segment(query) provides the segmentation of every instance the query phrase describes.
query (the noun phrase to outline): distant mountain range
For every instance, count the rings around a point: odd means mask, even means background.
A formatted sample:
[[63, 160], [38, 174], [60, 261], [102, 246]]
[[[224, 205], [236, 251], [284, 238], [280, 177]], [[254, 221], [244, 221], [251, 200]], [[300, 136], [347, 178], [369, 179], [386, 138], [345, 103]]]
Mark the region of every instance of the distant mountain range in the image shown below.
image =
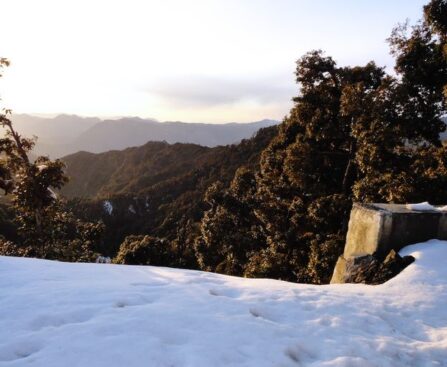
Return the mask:
[[102, 120], [96, 117], [86, 118], [74, 115], [59, 115], [53, 118], [46, 118], [23, 114], [15, 114], [12, 118], [16, 128], [22, 135], [30, 137], [34, 135], [39, 137], [34, 151], [34, 155], [48, 155], [52, 158], [57, 158], [80, 151], [85, 151], [93, 153], [99, 153], [111, 150], [120, 150], [130, 147], [140, 146], [149, 141], [164, 141], [168, 143], [190, 143], [210, 147], [237, 143], [246, 138], [250, 138], [257, 131], [261, 128], [278, 124], [278, 121], [266, 119], [261, 121], [246, 123], [229, 123], [221, 124], [170, 122], [159, 122], [153, 119], [143, 119], [136, 117], [122, 118], [115, 120]]

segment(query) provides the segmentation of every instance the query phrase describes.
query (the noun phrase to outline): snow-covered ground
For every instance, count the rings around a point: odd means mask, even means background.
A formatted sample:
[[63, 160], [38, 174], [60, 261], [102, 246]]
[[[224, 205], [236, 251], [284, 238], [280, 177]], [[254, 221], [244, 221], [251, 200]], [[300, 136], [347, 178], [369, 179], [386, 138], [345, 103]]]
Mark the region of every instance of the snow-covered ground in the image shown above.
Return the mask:
[[381, 286], [351, 285], [310, 286], [270, 280], [243, 279], [201, 272], [152, 267], [63, 263], [22, 258], [0, 257], [0, 366], [43, 366], [48, 367], [95, 366], [167, 366], [211, 367], [228, 366], [357, 366], [362, 367], [447, 366], [447, 242], [431, 241], [405, 248], [402, 253], [414, 255], [417, 260], [394, 279]]

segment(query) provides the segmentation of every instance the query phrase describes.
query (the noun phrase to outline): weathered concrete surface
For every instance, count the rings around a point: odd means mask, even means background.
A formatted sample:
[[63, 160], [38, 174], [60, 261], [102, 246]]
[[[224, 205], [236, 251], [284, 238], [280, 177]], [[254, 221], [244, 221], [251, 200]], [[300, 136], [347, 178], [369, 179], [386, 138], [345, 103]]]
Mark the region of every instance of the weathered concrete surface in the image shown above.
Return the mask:
[[352, 267], [348, 264], [356, 263], [356, 258], [372, 255], [381, 263], [392, 250], [397, 252], [406, 245], [426, 241], [434, 238], [447, 240], [447, 212], [434, 210], [420, 211], [408, 209], [405, 205], [391, 204], [354, 204], [351, 212], [344, 252], [337, 262], [332, 278], [330, 283], [343, 283], [350, 278], [349, 272]]
[[346, 275], [347, 263], [346, 259], [342, 256], [339, 256], [339, 257], [335, 266], [333, 274], [330, 283], [332, 284], [345, 283], [346, 281]]

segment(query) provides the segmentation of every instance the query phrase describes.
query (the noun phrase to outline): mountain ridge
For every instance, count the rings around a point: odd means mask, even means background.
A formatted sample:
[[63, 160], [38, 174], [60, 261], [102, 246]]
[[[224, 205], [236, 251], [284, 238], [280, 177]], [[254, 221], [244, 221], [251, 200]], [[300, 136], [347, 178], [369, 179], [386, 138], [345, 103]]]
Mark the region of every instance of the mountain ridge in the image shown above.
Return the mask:
[[117, 119], [101, 119], [97, 117], [82, 117], [75, 115], [62, 114], [51, 118], [35, 116], [26, 114], [14, 114], [12, 118], [17, 130], [24, 136], [38, 136], [37, 142], [34, 150], [36, 155], [48, 155], [52, 158], [59, 158], [80, 151], [85, 151], [93, 153], [100, 153], [112, 150], [121, 150], [131, 147], [140, 146], [149, 141], [165, 141], [172, 144], [179, 143], [189, 143], [212, 147], [238, 143], [243, 139], [250, 138], [260, 128], [276, 125], [279, 121], [268, 119], [246, 123], [239, 123], [233, 122], [222, 124], [199, 123], [175, 121], [160, 122], [152, 118], [145, 119], [138, 117], [125, 117]]

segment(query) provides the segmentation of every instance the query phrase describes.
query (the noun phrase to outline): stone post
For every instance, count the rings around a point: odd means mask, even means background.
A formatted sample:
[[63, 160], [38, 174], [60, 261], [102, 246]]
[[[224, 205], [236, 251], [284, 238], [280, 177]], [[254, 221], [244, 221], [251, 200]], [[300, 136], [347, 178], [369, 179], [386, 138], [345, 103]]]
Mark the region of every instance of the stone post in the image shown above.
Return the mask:
[[391, 251], [397, 252], [404, 247], [410, 244], [427, 241], [434, 238], [447, 240], [447, 211], [441, 211], [434, 208], [430, 210], [420, 210], [408, 209], [406, 205], [392, 204], [379, 204], [354, 204], [351, 212], [344, 252], [338, 260], [330, 283], [345, 283], [350, 276], [350, 272], [356, 264], [365, 263], [362, 259], [369, 257], [379, 262], [384, 260]]

